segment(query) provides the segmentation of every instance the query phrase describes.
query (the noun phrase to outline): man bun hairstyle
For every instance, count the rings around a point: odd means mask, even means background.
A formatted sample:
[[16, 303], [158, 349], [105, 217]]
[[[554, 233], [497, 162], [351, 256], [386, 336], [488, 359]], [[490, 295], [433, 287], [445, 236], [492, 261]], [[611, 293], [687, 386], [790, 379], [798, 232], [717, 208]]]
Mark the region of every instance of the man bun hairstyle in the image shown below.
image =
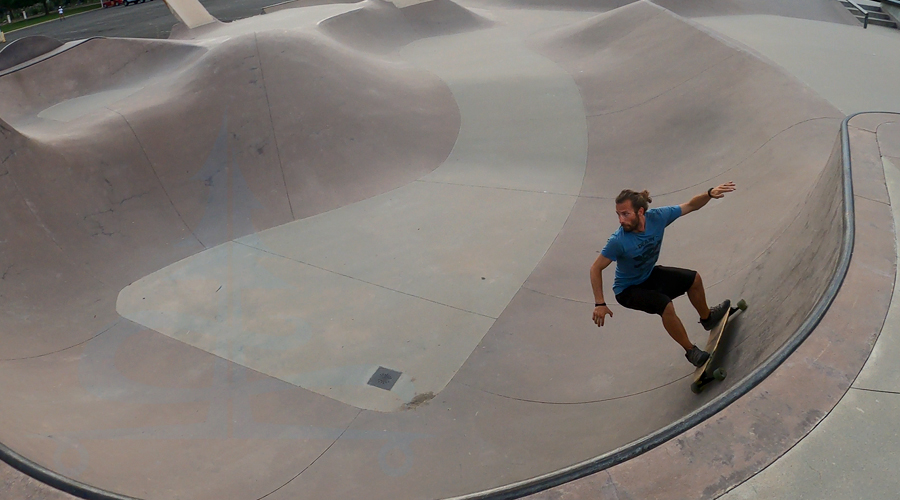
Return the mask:
[[649, 204], [652, 202], [649, 191], [646, 190], [639, 192], [634, 191], [629, 189], [625, 189], [617, 196], [615, 201], [617, 205], [629, 199], [635, 212], [636, 212], [643, 207], [645, 214], [648, 209]]

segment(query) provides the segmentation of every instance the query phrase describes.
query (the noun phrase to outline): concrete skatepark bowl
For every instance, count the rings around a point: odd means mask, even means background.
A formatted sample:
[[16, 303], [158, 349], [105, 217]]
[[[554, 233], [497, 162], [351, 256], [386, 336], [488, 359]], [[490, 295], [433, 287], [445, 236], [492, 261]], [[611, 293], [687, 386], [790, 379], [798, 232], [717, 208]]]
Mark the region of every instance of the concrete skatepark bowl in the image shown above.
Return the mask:
[[[469, 3], [438, 0], [407, 6], [369, 0], [354, 4], [287, 5], [260, 17], [175, 31], [172, 40], [91, 39], [38, 62], [11, 68], [0, 75], [0, 297], [1, 385], [0, 442], [43, 468], [102, 490], [136, 498], [249, 499], [451, 498], [494, 491], [609, 454], [694, 413], [752, 374], [806, 322], [836, 275], [845, 229], [840, 135], [842, 113], [778, 67], [651, 2], [546, 10], [535, 2]], [[654, 317], [619, 308], [600, 330], [589, 321], [593, 299], [586, 271], [616, 224], [612, 200], [623, 187], [650, 189], [656, 206], [676, 204], [729, 179], [739, 191], [670, 226], [660, 263], [700, 270], [711, 301], [745, 298], [752, 306], [737, 322], [722, 359], [730, 377], [696, 397], [689, 391], [691, 368]], [[706, 340], [685, 297], [675, 301], [695, 342]]]

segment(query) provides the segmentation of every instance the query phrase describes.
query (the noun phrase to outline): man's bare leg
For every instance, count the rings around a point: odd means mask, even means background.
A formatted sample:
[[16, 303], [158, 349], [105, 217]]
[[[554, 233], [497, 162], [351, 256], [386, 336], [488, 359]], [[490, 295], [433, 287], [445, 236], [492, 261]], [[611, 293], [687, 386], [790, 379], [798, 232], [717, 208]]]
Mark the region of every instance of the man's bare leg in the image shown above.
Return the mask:
[[691, 342], [681, 321], [676, 314], [673, 303], [669, 302], [661, 316], [664, 327], [672, 338], [688, 352], [693, 347], [693, 343]]
[[699, 273], [696, 273], [695, 279], [687, 294], [691, 303], [697, 311], [701, 319], [709, 318], [710, 310], [707, 303], [703, 283]]

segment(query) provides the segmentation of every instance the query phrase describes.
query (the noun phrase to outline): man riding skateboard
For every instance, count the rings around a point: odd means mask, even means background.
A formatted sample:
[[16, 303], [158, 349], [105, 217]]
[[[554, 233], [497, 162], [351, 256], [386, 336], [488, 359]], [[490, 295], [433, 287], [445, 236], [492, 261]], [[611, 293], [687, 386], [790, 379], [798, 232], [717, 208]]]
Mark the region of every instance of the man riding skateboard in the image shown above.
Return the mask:
[[602, 271], [614, 261], [617, 263], [613, 288], [617, 302], [624, 307], [660, 315], [665, 329], [672, 338], [685, 349], [685, 357], [696, 367], [702, 366], [709, 358], [709, 354], [699, 348], [690, 341], [684, 326], [675, 312], [672, 300], [686, 293], [700, 317], [700, 322], [706, 331], [710, 331], [729, 309], [729, 300], [711, 308], [707, 305], [704, 287], [700, 275], [696, 271], [656, 265], [661, 248], [665, 228], [679, 217], [700, 209], [712, 199], [718, 199], [736, 189], [734, 182], [727, 182], [705, 192], [680, 205], [648, 209], [651, 199], [648, 191], [623, 190], [615, 200], [620, 226], [612, 235], [591, 268], [590, 275], [595, 301], [593, 320], [598, 326], [603, 326], [606, 315], [613, 316], [603, 297]]

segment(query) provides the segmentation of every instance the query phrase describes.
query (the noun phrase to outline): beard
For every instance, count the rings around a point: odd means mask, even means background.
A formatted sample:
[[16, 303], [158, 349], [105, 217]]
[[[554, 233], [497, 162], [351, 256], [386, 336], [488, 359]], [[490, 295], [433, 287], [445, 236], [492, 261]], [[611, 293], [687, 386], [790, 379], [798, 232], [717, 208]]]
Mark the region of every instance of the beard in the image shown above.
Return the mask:
[[637, 229], [638, 227], [638, 221], [635, 221], [629, 224], [622, 224], [621, 226], [625, 232], [631, 232]]

